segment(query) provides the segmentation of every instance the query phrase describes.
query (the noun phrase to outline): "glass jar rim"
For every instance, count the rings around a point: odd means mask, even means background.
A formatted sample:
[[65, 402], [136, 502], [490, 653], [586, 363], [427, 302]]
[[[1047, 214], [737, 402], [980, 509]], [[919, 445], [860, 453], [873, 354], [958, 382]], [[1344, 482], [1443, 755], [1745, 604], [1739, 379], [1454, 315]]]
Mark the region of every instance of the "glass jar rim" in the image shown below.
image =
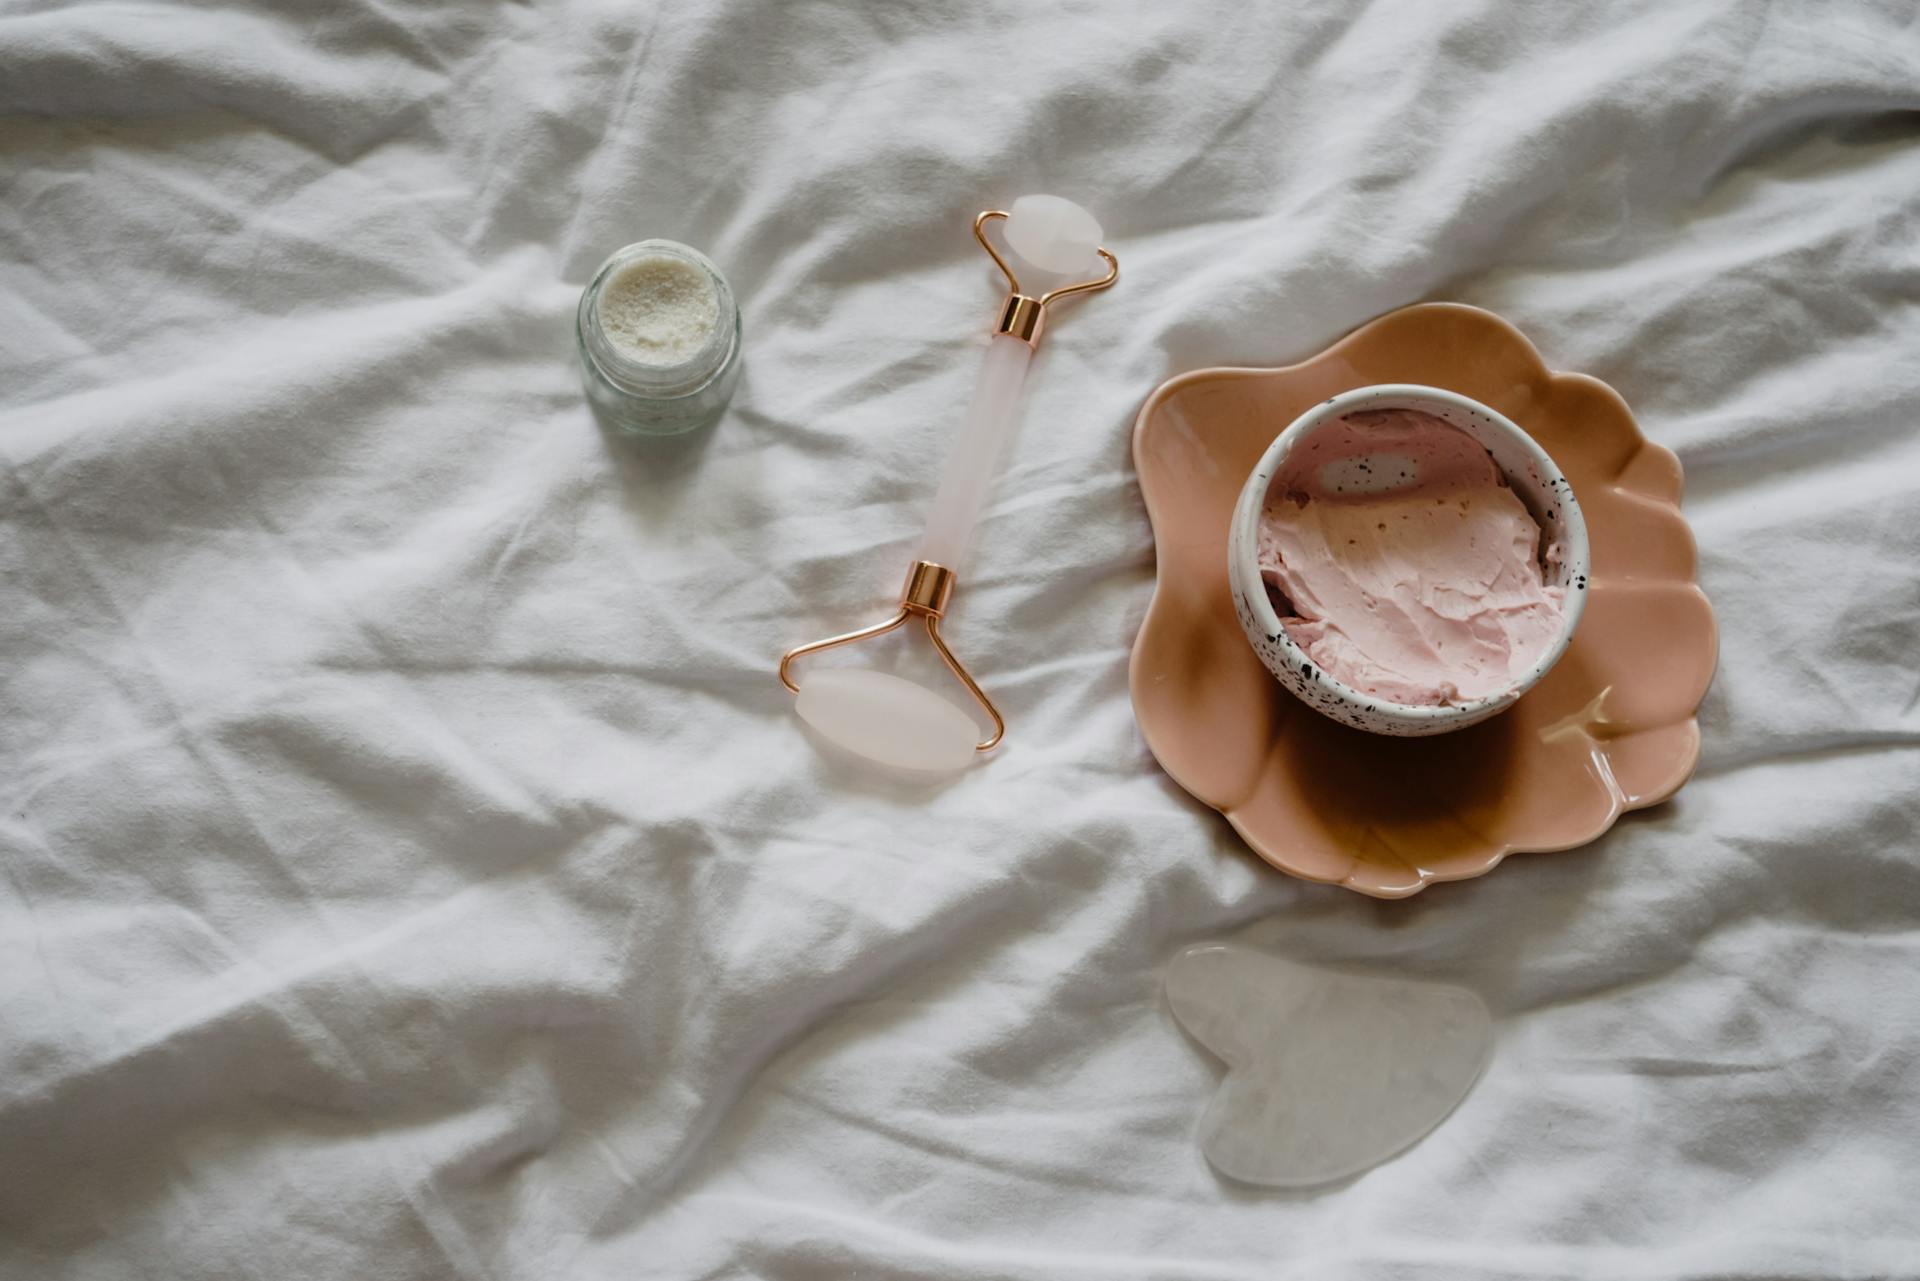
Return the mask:
[[[712, 261], [696, 249], [676, 241], [654, 238], [628, 244], [614, 251], [600, 264], [581, 296], [576, 315], [577, 336], [584, 352], [611, 384], [634, 395], [652, 399], [674, 399], [698, 394], [725, 370], [737, 351], [741, 335], [738, 311], [729, 283]], [[599, 317], [599, 303], [604, 285], [616, 269], [645, 257], [667, 257], [694, 265], [706, 275], [714, 291], [717, 309], [713, 329], [702, 348], [685, 361], [671, 365], [650, 364], [625, 356], [608, 338]]]

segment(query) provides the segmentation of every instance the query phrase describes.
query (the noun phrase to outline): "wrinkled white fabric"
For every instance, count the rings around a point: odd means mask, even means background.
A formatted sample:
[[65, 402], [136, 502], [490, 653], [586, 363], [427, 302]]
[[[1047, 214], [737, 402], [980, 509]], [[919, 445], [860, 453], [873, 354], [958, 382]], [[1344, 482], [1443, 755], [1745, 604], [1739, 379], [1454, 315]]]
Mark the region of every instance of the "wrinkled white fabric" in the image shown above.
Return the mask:
[[[4, 1278], [1324, 1278], [1910, 1276], [1920, 1270], [1920, 1007], [1920, 649], [1920, 30], [1911, 0], [1249, 5], [387, 4], [13, 4], [0, 14], [0, 1268]], [[1680, 798], [1582, 852], [1517, 858], [1488, 878], [1385, 905], [1273, 874], [1155, 768], [1134, 729], [1124, 678], [1154, 559], [1127, 448], [1134, 411], [1159, 380], [1196, 366], [1297, 360], [1380, 311], [1431, 296], [1489, 305], [1523, 326], [1553, 365], [1608, 379], [1680, 456], [1724, 645], [1700, 775]], [[800, 734], [772, 666], [783, 647], [874, 617], [897, 588], [999, 299], [967, 220], [1028, 190], [1066, 194], [1102, 219], [1123, 279], [1055, 322], [948, 630], [1010, 714], [1005, 753], [945, 790], [907, 795], [837, 773]], [[1459, 981], [1485, 992], [1499, 1025], [1488, 1075], [1440, 1131], [1382, 1168], [1314, 1195], [1261, 1195], [1221, 1182], [1195, 1150], [1195, 1126], [1221, 1069], [1170, 1024], [1156, 985], [1178, 947], [1254, 924], [1253, 941], [1292, 956]], [[687, 240], [721, 263], [742, 300], [748, 360], [735, 407], [712, 435], [660, 450], [605, 439], [580, 401], [570, 331], [577, 292], [607, 251], [648, 235]]]

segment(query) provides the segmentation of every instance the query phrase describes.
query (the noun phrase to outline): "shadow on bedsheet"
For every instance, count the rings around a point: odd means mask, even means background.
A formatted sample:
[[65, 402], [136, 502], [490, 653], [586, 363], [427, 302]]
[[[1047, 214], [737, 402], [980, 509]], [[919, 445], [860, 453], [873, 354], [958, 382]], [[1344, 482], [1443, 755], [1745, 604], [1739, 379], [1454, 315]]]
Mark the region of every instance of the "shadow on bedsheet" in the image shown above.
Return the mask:
[[617, 461], [630, 488], [642, 482], [661, 486], [689, 480], [696, 472], [720, 427], [717, 423], [676, 436], [647, 436], [626, 431], [610, 424], [595, 413], [595, 422], [612, 457]]
[[[1310, 965], [1390, 971], [1418, 956], [1421, 976], [1465, 985], [1480, 993], [1499, 1020], [1650, 981], [1684, 965], [1693, 957], [1701, 913], [1714, 910], [1693, 897], [1658, 894], [1659, 908], [1632, 894], [1603, 921], [1594, 918], [1595, 904], [1622, 895], [1633, 882], [1647, 885], [1656, 868], [1644, 860], [1650, 829], [1691, 830], [1685, 795], [1655, 806], [1623, 814], [1610, 832], [1577, 849], [1547, 853], [1516, 853], [1485, 877], [1438, 884], [1408, 899], [1385, 900], [1362, 897], [1340, 887], [1300, 884], [1291, 905], [1222, 938]], [[1181, 939], [1180, 946], [1214, 937]]]
[[715, 503], [711, 476], [703, 480], [704, 465], [718, 433], [726, 429], [727, 420], [677, 436], [653, 437], [628, 433], [593, 415], [608, 457], [619, 473], [621, 495], [626, 514], [646, 539], [671, 544], [676, 534], [698, 521], [697, 513]]

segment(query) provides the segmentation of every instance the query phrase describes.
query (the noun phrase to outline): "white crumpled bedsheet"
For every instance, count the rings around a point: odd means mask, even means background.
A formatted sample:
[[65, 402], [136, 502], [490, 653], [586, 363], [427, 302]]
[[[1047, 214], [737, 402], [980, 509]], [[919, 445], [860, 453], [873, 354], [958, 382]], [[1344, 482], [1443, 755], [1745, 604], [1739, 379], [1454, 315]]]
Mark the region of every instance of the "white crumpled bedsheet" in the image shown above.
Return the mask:
[[[1908, 1277], [1920, 1274], [1920, 663], [1920, 21], [1910, 0], [1578, 4], [834, 5], [27, 3], [0, 12], [0, 1277], [11, 1278], [1522, 1278]], [[1158, 381], [1196, 366], [1298, 360], [1370, 316], [1423, 297], [1469, 300], [1516, 320], [1555, 365], [1607, 379], [1679, 455], [1724, 644], [1699, 777], [1678, 799], [1581, 852], [1518, 858], [1486, 879], [1384, 904], [1273, 874], [1156, 769], [1133, 727], [1124, 674], [1154, 565], [1127, 445], [1135, 409]], [[999, 296], [966, 228], [973, 212], [1036, 188], [1079, 198], [1104, 217], [1123, 280], [1056, 323], [949, 629], [1011, 715], [1006, 751], [950, 788], [916, 799], [836, 774], [797, 731], [772, 664], [786, 645], [870, 618], [896, 589]], [[1197, 1155], [1194, 1126], [1220, 1068], [1170, 1024], [1157, 983], [1178, 947], [1242, 931], [1275, 952], [1471, 984], [1499, 1020], [1492, 1068], [1456, 1116], [1405, 1157], [1322, 1193], [1273, 1195], [1224, 1184]], [[576, 388], [571, 308], [600, 257], [645, 235], [686, 239], [722, 263], [744, 303], [747, 373], [729, 418], [691, 445], [649, 451], [603, 437]]]

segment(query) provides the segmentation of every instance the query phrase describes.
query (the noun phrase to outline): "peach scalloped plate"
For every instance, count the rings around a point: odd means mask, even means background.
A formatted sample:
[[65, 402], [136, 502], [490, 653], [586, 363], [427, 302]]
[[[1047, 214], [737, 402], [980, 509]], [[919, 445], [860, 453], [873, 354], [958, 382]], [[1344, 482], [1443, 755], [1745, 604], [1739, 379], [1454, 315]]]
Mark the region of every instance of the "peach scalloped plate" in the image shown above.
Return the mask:
[[[1695, 769], [1700, 742], [1695, 713], [1713, 677], [1717, 648], [1712, 608], [1695, 582], [1695, 541], [1680, 511], [1682, 469], [1670, 450], [1646, 440], [1619, 394], [1592, 377], [1549, 371], [1529, 341], [1489, 311], [1429, 302], [1371, 321], [1313, 359], [1280, 369], [1206, 369], [1173, 378], [1151, 395], [1135, 424], [1134, 457], [1159, 556], [1155, 592], [1133, 650], [1129, 685], [1142, 735], [1166, 772], [1199, 800], [1221, 811], [1259, 857], [1287, 873], [1385, 898], [1410, 896], [1430, 883], [1484, 875], [1511, 852], [1564, 850], [1595, 840], [1624, 812], [1671, 798]], [[1387, 381], [1435, 385], [1479, 399], [1525, 427], [1564, 470], [1587, 518], [1594, 562], [1588, 606], [1570, 650], [1542, 682], [1500, 717], [1455, 733], [1424, 739], [1386, 738], [1346, 728], [1297, 702], [1266, 671], [1238, 627], [1227, 572], [1226, 532], [1239, 489], [1272, 438], [1308, 406], [1344, 390]]]

